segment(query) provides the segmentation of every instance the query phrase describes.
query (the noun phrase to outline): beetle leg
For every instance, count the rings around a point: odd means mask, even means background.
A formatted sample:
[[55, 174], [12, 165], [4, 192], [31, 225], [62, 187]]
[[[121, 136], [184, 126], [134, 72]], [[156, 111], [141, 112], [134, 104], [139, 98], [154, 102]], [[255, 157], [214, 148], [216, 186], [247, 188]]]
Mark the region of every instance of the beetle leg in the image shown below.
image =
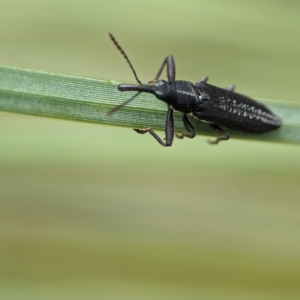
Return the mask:
[[185, 127], [187, 131], [187, 133], [176, 134], [176, 137], [182, 139], [185, 137], [192, 138], [194, 138], [196, 135], [195, 131], [192, 125], [188, 119], [186, 114], [183, 114], [182, 116], [182, 120]]
[[235, 86], [234, 85], [230, 85], [232, 86], [226, 87], [226, 90], [233, 92], [235, 90]]
[[210, 77], [206, 76], [204, 77], [195, 83], [195, 85], [202, 83], [206, 83], [209, 79], [209, 78]]
[[220, 127], [218, 125], [214, 124], [209, 124], [211, 128], [215, 130], [219, 136], [220, 137], [218, 137], [214, 140], [209, 140], [207, 141], [211, 144], [218, 144], [218, 142], [224, 140], [228, 140], [230, 137], [228, 133]]
[[140, 129], [134, 129], [137, 133], [144, 134], [148, 132], [158, 141], [158, 143], [165, 147], [171, 146], [173, 141], [174, 135], [174, 127], [173, 114], [173, 110], [170, 108], [169, 107], [167, 114], [166, 122], [165, 127], [165, 142], [154, 132], [152, 128]]
[[147, 83], [151, 84], [155, 84], [158, 80], [165, 66], [166, 66], [167, 70], [167, 78], [169, 82], [171, 82], [175, 80], [175, 63], [174, 59], [172, 55], [170, 55], [166, 57], [160, 67], [156, 75], [152, 80]]

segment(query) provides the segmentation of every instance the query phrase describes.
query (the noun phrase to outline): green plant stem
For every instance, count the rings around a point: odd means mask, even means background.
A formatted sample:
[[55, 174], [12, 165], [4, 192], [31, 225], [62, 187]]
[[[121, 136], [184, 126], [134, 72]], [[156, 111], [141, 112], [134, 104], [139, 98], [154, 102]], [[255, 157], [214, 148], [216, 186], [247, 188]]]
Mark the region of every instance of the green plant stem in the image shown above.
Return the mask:
[[[79, 77], [61, 75], [24, 69], [8, 66], [0, 66], [0, 110], [10, 112], [72, 120], [119, 126], [126, 126], [132, 128], [151, 127], [157, 130], [164, 130], [166, 111], [166, 104], [156, 100], [154, 96], [143, 93], [128, 105], [111, 116], [105, 115], [108, 111], [133, 95], [132, 93], [122, 93], [117, 90], [118, 82], [112, 81], [98, 80]], [[281, 129], [265, 134], [252, 135], [229, 131], [231, 137], [236, 137], [246, 139], [283, 142], [288, 143], [300, 143], [300, 104], [283, 101], [259, 100], [267, 105], [274, 113], [282, 118], [284, 123]], [[205, 123], [195, 120], [191, 120], [198, 134], [210, 135], [215, 136], [214, 132]], [[174, 121], [176, 131], [180, 132], [184, 130], [180, 113], [175, 113]]]

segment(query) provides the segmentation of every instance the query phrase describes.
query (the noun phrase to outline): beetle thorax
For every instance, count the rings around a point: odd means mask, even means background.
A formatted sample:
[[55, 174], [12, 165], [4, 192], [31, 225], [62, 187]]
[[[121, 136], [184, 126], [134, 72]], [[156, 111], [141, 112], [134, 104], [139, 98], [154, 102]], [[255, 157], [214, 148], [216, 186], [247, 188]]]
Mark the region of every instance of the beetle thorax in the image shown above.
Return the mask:
[[157, 98], [163, 101], [176, 110], [185, 113], [190, 113], [194, 108], [197, 103], [197, 96], [195, 91], [194, 86], [191, 82], [185, 81], [179, 81], [168, 82], [161, 80], [156, 84], [156, 90], [155, 94]]

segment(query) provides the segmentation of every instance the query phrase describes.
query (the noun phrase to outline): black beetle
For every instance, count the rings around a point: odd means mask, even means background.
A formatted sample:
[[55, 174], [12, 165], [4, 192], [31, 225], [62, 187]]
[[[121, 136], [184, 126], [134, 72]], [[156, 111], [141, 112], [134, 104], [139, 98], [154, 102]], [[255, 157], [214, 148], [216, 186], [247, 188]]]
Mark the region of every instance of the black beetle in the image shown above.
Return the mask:
[[[208, 77], [205, 77], [194, 84], [187, 81], [175, 80], [175, 63], [172, 55], [167, 56], [164, 60], [155, 77], [147, 84], [142, 84], [138, 78], [134, 69], [129, 59], [124, 51], [117, 42], [113, 35], [109, 33], [110, 38], [123, 55], [129, 64], [139, 85], [125, 84], [120, 84], [117, 88], [121, 91], [137, 91], [138, 93], [125, 102], [111, 110], [108, 114], [111, 114], [129, 102], [142, 92], [151, 93], [168, 105], [168, 109], [165, 128], [165, 141], [160, 138], [151, 128], [139, 129], [133, 129], [137, 132], [141, 134], [148, 132], [163, 146], [171, 146], [174, 138], [174, 131], [173, 110], [181, 112], [184, 125], [188, 132], [175, 135], [179, 138], [194, 138], [196, 134], [194, 129], [187, 117], [187, 114], [203, 122], [208, 123], [211, 128], [215, 130], [219, 136], [214, 141], [208, 141], [212, 144], [218, 144], [219, 141], [229, 139], [229, 135], [221, 126], [246, 133], [256, 134], [269, 132], [278, 128], [282, 125], [281, 119], [275, 115], [264, 105], [253, 100], [246, 96], [234, 92], [234, 85], [225, 89], [208, 84]], [[158, 80], [165, 66], [167, 70], [167, 77], [168, 81]]]

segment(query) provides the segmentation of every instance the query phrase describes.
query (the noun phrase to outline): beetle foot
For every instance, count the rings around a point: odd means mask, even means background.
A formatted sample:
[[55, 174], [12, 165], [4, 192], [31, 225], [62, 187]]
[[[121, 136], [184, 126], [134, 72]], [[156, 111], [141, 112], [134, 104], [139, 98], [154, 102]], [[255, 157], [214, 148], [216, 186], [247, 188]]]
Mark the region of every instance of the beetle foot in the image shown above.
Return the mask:
[[212, 145], [217, 145], [221, 139], [219, 138], [217, 138], [213, 140], [208, 139], [207, 142]]
[[151, 130], [150, 126], [149, 128], [141, 129], [132, 129], [135, 131], [140, 134], [144, 134], [150, 131]]
[[153, 80], [148, 81], [148, 84], [156, 84], [158, 80], [157, 79], [153, 79]]
[[206, 76], [204, 77], [197, 82], [196, 84], [201, 83], [205, 83], [210, 79], [208, 78], [210, 77]]
[[233, 92], [235, 90], [235, 86], [233, 85], [226, 87], [226, 91], [227, 90], [231, 92]]
[[183, 139], [185, 135], [184, 133], [179, 133], [181, 134], [177, 133], [176, 132], [176, 137], [180, 139]]

